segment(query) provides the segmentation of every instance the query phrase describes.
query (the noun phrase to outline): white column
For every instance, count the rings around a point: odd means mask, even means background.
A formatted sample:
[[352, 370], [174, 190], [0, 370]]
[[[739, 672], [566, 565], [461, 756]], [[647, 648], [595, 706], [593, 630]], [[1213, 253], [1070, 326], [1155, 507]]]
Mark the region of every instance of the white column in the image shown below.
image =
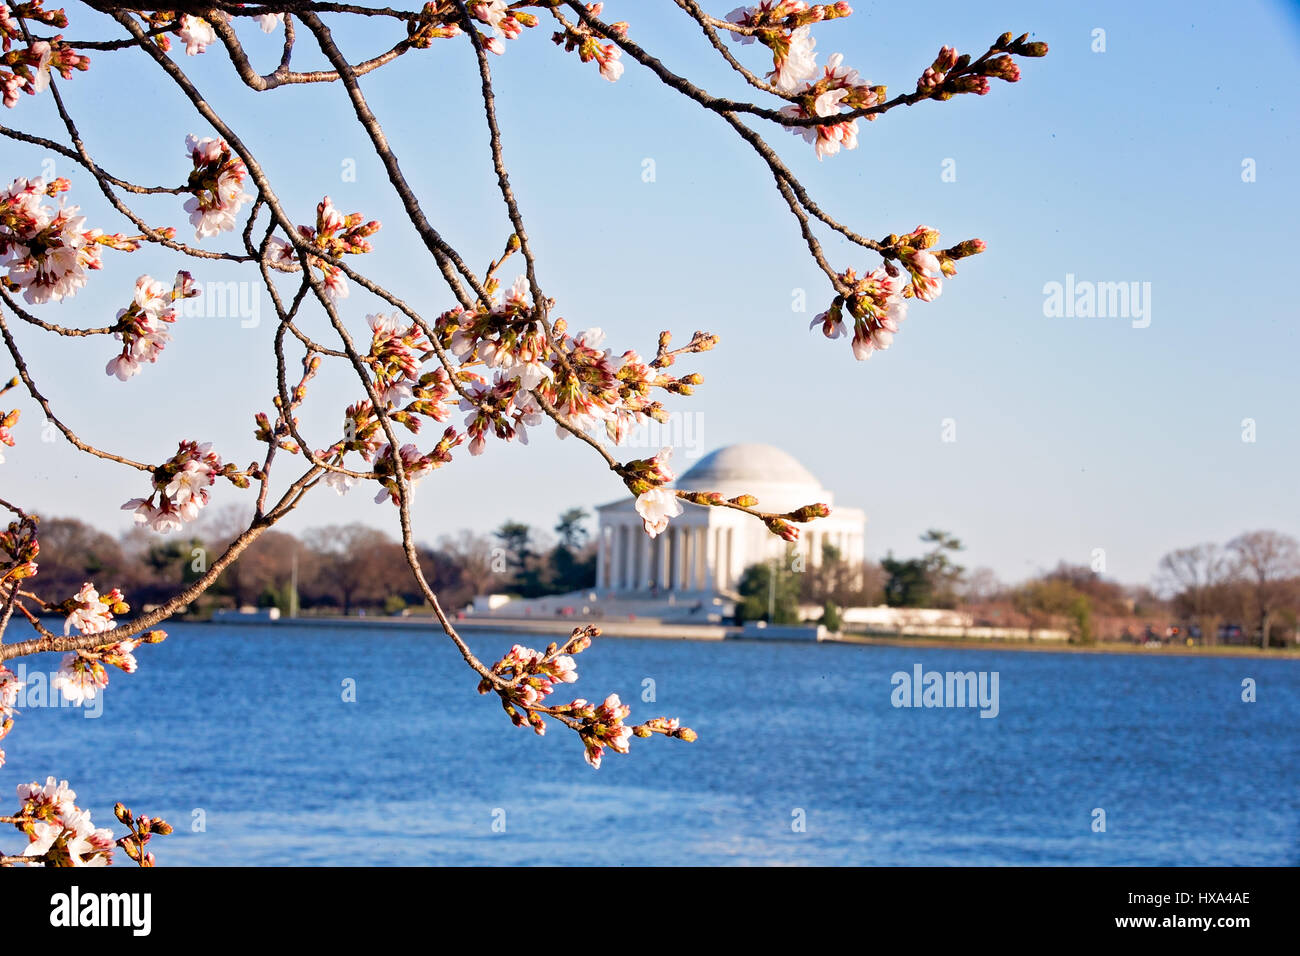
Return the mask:
[[627, 530], [625, 525], [620, 524], [617, 528], [614, 544], [614, 552], [616, 556], [617, 571], [614, 581], [614, 586], [617, 591], [626, 591], [627, 561], [626, 544]]
[[627, 591], [628, 587], [628, 525], [619, 524], [619, 541], [617, 541], [617, 551], [619, 551], [619, 575], [616, 586], [619, 591]]
[[623, 591], [631, 590], [635, 572], [634, 564], [635, 556], [632, 534], [633, 528], [626, 524], [623, 528]]
[[638, 553], [636, 589], [641, 590], [647, 587], [650, 576], [650, 570], [651, 557], [649, 545], [650, 540], [643, 530], [637, 532], [637, 549]]
[[675, 590], [675, 565], [676, 557], [675, 542], [677, 528], [671, 525], [664, 534], [664, 548], [662, 557], [663, 577], [662, 587], [666, 593]]
[[606, 583], [607, 588], [612, 591], [617, 591], [619, 586], [619, 575], [620, 571], [618, 550], [619, 538], [619, 526], [612, 523], [609, 529], [608, 546], [609, 550]]
[[607, 564], [605, 538], [606, 530], [603, 525], [598, 525], [596, 541], [597, 548], [596, 587], [598, 591], [605, 588], [605, 577], [607, 569]]
[[700, 580], [701, 568], [704, 558], [702, 543], [703, 529], [697, 527], [692, 529], [691, 540], [691, 566], [689, 580], [690, 589], [697, 592], [700, 588]]
[[736, 528], [727, 528], [727, 562], [723, 578], [723, 588], [736, 589]]
[[677, 568], [677, 590], [682, 591], [690, 591], [690, 573], [693, 569], [694, 551], [689, 541], [696, 529], [688, 527], [682, 527], [681, 532], [677, 539], [677, 544], [681, 544], [681, 562]]
[[626, 590], [633, 590], [635, 586], [636, 574], [636, 543], [633, 530], [630, 526], [626, 530], [626, 570], [624, 586]]
[[708, 527], [699, 529], [699, 557], [695, 571], [695, 589], [705, 592], [708, 587], [708, 560], [712, 549], [708, 540]]
[[673, 591], [685, 591], [686, 587], [686, 532], [689, 528], [679, 527], [673, 538], [673, 576], [672, 580], [673, 586]]
[[718, 557], [719, 552], [718, 545], [718, 527], [711, 526], [707, 529], [708, 557], [706, 573], [706, 586], [710, 589], [716, 589], [717, 585]]
[[709, 586], [709, 571], [712, 560], [712, 548], [711, 529], [707, 527], [701, 529], [700, 535], [701, 541], [698, 583], [701, 590], [707, 590]]
[[727, 528], [714, 528], [714, 591], [720, 591], [723, 587], [723, 559], [727, 553], [725, 546], [725, 537], [727, 537]]

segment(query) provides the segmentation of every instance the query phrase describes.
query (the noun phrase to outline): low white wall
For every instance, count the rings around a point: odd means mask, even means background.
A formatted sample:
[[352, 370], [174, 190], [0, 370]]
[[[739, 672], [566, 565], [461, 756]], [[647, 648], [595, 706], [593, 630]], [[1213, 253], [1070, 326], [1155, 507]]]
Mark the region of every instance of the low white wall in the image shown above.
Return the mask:
[[[1035, 629], [975, 626], [971, 615], [955, 610], [916, 608], [895, 608], [882, 605], [875, 607], [842, 608], [840, 615], [843, 623], [872, 632], [917, 636], [922, 635], [984, 639], [1024, 640], [1032, 636], [1033, 640], [1062, 641], [1069, 639], [1068, 631], [1056, 629]], [[819, 620], [824, 612], [821, 606], [805, 605], [800, 608], [802, 618], [806, 620]]]
[[825, 639], [828, 633], [823, 625], [808, 626], [788, 625], [769, 625], [764, 622], [746, 621], [739, 636], [748, 639], [795, 640], [816, 642]]

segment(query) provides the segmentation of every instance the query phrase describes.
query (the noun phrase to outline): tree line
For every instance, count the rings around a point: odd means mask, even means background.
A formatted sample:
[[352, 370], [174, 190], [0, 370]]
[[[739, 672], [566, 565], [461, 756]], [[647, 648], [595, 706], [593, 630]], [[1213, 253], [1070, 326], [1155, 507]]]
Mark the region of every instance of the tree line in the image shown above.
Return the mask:
[[[277, 607], [285, 614], [293, 608], [310, 613], [395, 613], [425, 604], [399, 542], [385, 532], [359, 523], [312, 528], [299, 535], [269, 529], [229, 566], [191, 614], [205, 613], [216, 607]], [[74, 594], [86, 580], [123, 590], [135, 610], [161, 603], [207, 571], [207, 564], [239, 533], [244, 516], [233, 509], [191, 526], [188, 536], [165, 538], [139, 528], [114, 537], [74, 518], [56, 517], [42, 519], [39, 580], [42, 595], [56, 601]], [[477, 595], [491, 592], [533, 597], [594, 586], [596, 557], [585, 524], [588, 513], [572, 508], [560, 515], [553, 534], [510, 520], [490, 536], [464, 531], [416, 548], [428, 579], [450, 608], [464, 607]]]
[[[949, 532], [932, 528], [921, 535], [922, 553], [906, 558], [889, 553], [879, 562], [851, 563], [831, 545], [825, 545], [819, 560], [806, 567], [793, 548], [784, 561], [751, 565], [740, 580], [737, 619], [793, 623], [809, 605], [822, 607], [826, 620], [837, 624], [839, 609], [880, 605], [961, 610], [977, 625], [1027, 629], [1066, 628], [1076, 641], [1170, 639], [1280, 645], [1293, 644], [1300, 618], [1300, 545], [1294, 537], [1271, 529], [1242, 533], [1224, 544], [1204, 543], [1174, 550], [1162, 557], [1151, 585], [1124, 585], [1089, 567], [1064, 562], [1019, 584], [1003, 584], [989, 568], [967, 569], [956, 561], [965, 544]], [[399, 542], [376, 528], [356, 523], [312, 528], [299, 535], [269, 530], [221, 575], [215, 587], [191, 613], [204, 613], [217, 606], [294, 608], [307, 613], [395, 613], [424, 604]], [[75, 593], [85, 581], [121, 588], [138, 610], [160, 603], [206, 571], [206, 562], [240, 532], [242, 516], [234, 508], [193, 526], [190, 536], [164, 538], [138, 528], [114, 537], [72, 517], [41, 520], [40, 582], [43, 594], [56, 601]], [[564, 511], [549, 530], [510, 519], [488, 536], [465, 530], [416, 548], [432, 582], [452, 609], [469, 605], [478, 594], [501, 593], [530, 598], [594, 588], [596, 557], [585, 509]]]
[[925, 549], [918, 556], [903, 558], [890, 553], [880, 561], [850, 566], [828, 545], [819, 565], [803, 568], [792, 550], [784, 562], [747, 567], [739, 586], [738, 619], [794, 623], [801, 618], [801, 607], [820, 605], [824, 620], [837, 625], [840, 608], [885, 605], [893, 607], [950, 609], [964, 612], [974, 625], [1025, 629], [1064, 628], [1080, 643], [1102, 640], [1194, 640], [1208, 645], [1225, 641], [1283, 647], [1295, 642], [1300, 614], [1300, 546], [1295, 537], [1273, 530], [1246, 531], [1224, 544], [1206, 543], [1171, 551], [1161, 559], [1151, 585], [1123, 585], [1090, 566], [1063, 562], [1018, 584], [1005, 584], [988, 568], [967, 569], [955, 560], [966, 546], [950, 532], [930, 528], [919, 537]]

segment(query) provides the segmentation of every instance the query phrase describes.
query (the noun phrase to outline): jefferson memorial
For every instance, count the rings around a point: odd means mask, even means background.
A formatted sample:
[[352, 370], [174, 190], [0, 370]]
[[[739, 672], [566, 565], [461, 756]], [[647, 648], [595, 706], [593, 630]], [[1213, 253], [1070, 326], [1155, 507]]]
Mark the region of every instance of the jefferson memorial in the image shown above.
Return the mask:
[[[784, 557], [788, 543], [770, 532], [760, 520], [737, 510], [683, 503], [684, 514], [672, 518], [666, 531], [652, 539], [645, 531], [630, 496], [597, 508], [597, 591], [601, 596], [671, 596], [734, 593], [746, 567]], [[832, 506], [830, 516], [799, 525], [799, 539], [793, 545], [809, 567], [820, 565], [824, 543], [832, 545], [853, 566], [864, 561], [865, 512], [835, 504], [834, 497], [802, 464], [782, 450], [766, 444], [735, 444], [712, 451], [679, 477], [675, 485], [684, 490], [721, 493], [725, 499], [748, 493], [758, 498], [758, 508], [768, 512], [784, 512], [819, 502]]]

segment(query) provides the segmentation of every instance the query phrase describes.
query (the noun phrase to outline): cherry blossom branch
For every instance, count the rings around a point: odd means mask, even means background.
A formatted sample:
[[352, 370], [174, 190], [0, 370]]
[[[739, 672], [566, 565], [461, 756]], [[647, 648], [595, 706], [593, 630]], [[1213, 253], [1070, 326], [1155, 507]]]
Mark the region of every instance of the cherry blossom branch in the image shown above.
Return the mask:
[[[154, 610], [122, 625], [111, 619], [130, 610], [116, 590], [100, 597], [88, 582], [76, 598], [50, 605], [17, 583], [36, 572], [36, 520], [0, 499], [19, 519], [0, 535], [5, 555], [0, 637], [15, 610], [35, 628], [37, 639], [0, 646], [0, 658], [65, 649], [84, 673], [132, 650], [134, 636], [198, 598], [251, 543], [325, 480], [342, 492], [354, 480], [374, 481], [397, 508], [404, 560], [445, 634], [515, 722], [543, 733], [547, 717], [580, 734], [593, 767], [606, 747], [625, 753], [628, 738], [660, 734], [690, 741], [695, 734], [665, 717], [625, 726], [628, 708], [613, 694], [601, 704], [544, 702], [554, 685], [577, 679], [571, 660], [599, 631], [579, 627], [567, 642], [539, 652], [517, 647], [490, 668], [475, 656], [450, 622], [423, 571], [409, 510], [416, 481], [451, 459], [451, 450], [470, 436], [469, 453], [480, 454], [490, 433], [508, 441], [546, 418], [596, 451], [634, 496], [648, 535], [657, 536], [685, 503], [743, 511], [788, 541], [798, 537], [795, 526], [828, 514], [824, 503], [770, 513], [752, 496], [673, 488], [667, 453], [622, 463], [592, 431], [601, 426], [617, 446], [634, 426], [669, 415], [658, 394], [690, 396], [702, 376], [667, 372], [679, 356], [710, 350], [719, 339], [701, 331], [679, 349], [663, 331], [653, 361], [604, 350], [594, 330], [572, 334], [541, 288], [536, 257], [506, 165], [489, 58], [539, 20], [528, 9], [549, 10], [563, 29], [552, 38], [612, 82], [620, 77], [624, 52], [682, 95], [716, 113], [765, 161], [813, 259], [836, 291], [830, 308], [814, 320], [830, 338], [845, 334], [848, 312], [858, 358], [887, 347], [910, 298], [933, 299], [956, 260], [984, 250], [979, 239], [938, 250], [938, 232], [923, 226], [876, 241], [855, 233], [823, 211], [773, 149], [741, 116], [766, 119], [815, 143], [819, 157], [856, 146], [857, 120], [916, 102], [987, 90], [988, 78], [1019, 79], [1013, 56], [1042, 56], [1046, 46], [1005, 34], [975, 60], [945, 46], [912, 93], [886, 100], [885, 88], [865, 85], [834, 54], [823, 71], [814, 63], [808, 25], [849, 15], [848, 4], [770, 3], [719, 19], [705, 13], [697, 0], [675, 0], [726, 63], [754, 89], [790, 104], [779, 110], [713, 96], [667, 67], [627, 37], [628, 24], [600, 21], [601, 5], [568, 0], [435, 0], [416, 12], [297, 0], [249, 5], [219, 0], [153, 13], [121, 0], [90, 0], [131, 35], [126, 39], [83, 44], [94, 50], [138, 48], [151, 57], [222, 140], [190, 138], [194, 169], [183, 188], [142, 187], [109, 175], [92, 159], [49, 71], [68, 77], [89, 62], [58, 37], [34, 38], [25, 21], [65, 27], [62, 11], [44, 12], [34, 0], [0, 26], [8, 42], [22, 36], [28, 45], [6, 60], [5, 100], [48, 89], [74, 148], [1, 126], [0, 134], [72, 159], [94, 177], [103, 195], [144, 235], [103, 237], [45, 213], [39, 197], [67, 190], [67, 181], [18, 180], [6, 202], [16, 225], [0, 224], [0, 252], [12, 252], [9, 277], [0, 281], [0, 301], [22, 320], [59, 335], [119, 334], [126, 345], [108, 369], [125, 380], [170, 338], [151, 322], [172, 322], [168, 303], [192, 294], [189, 273], [181, 273], [170, 297], [148, 275], [138, 280], [135, 301], [111, 328], [71, 329], [29, 315], [8, 293], [19, 288], [35, 303], [70, 295], [86, 280], [80, 271], [61, 287], [56, 266], [39, 261], [60, 243], [95, 242], [130, 251], [146, 240], [199, 259], [255, 262], [276, 313], [274, 414], [256, 413], [256, 437], [266, 452], [243, 471], [192, 441], [156, 468], [94, 449], [56, 419], [33, 382], [0, 310], [0, 330], [28, 392], [76, 448], [150, 473], [159, 511], [185, 504], [192, 513], [155, 522], [153, 496], [127, 503], [160, 530], [178, 527], [208, 501], [201, 484], [222, 476], [242, 488], [258, 481], [253, 518], [200, 579]], [[325, 197], [313, 228], [291, 219], [251, 149], [220, 116], [171, 56], [166, 33], [182, 37], [190, 55], [220, 41], [240, 82], [258, 92], [289, 85], [338, 81], [416, 232], [460, 305], [429, 321], [397, 295], [343, 260], [366, 251], [379, 223], [340, 214]], [[428, 219], [359, 84], [362, 77], [404, 54], [466, 32], [475, 54], [493, 169], [511, 231], [503, 254], [478, 277]], [[346, 360], [367, 398], [348, 408], [343, 438], [321, 452], [305, 441], [296, 420], [312, 379], [325, 360]], [[213, 253], [175, 241], [175, 230], [149, 228], [116, 193], [184, 193], [198, 237], [237, 230], [241, 203], [253, 200], [240, 232], [243, 253]], [[346, 59], [320, 13], [353, 13], [403, 21], [407, 34], [379, 56], [354, 64]], [[367, 317], [373, 336], [364, 352], [345, 325], [338, 302], [350, 281], [398, 311]], [[280, 22], [285, 32], [279, 65], [265, 76], [255, 71], [235, 27], [254, 16], [268, 33]], [[831, 266], [817, 234], [817, 223], [883, 258], [884, 266], [863, 276]], [[463, 435], [450, 426], [432, 453], [398, 443], [397, 425], [417, 433], [422, 419], [443, 422], [456, 402], [467, 416]], [[723, 33], [767, 46], [777, 69], [764, 80], [728, 50]], [[332, 70], [292, 71], [296, 19], [309, 30]], [[268, 507], [279, 453], [304, 455], [308, 468]], [[341, 346], [325, 346], [298, 326], [310, 292]], [[523, 252], [524, 273], [498, 302], [498, 270], [514, 251]], [[138, 818], [119, 845], [142, 866], [149, 818]], [[43, 613], [63, 613], [80, 636], [48, 632], [27, 602]], [[290, 334], [303, 346], [302, 376], [291, 386], [286, 349]], [[303, 272], [287, 302], [275, 273]], [[16, 411], [0, 415], [0, 440], [11, 445]], [[0, 718], [13, 680], [0, 669]], [[351, 452], [360, 452], [370, 471], [345, 466]], [[264, 207], [269, 215], [259, 242], [253, 240]], [[131, 350], [152, 334], [142, 359]], [[245, 177], [257, 188], [252, 197], [241, 192]]]
[[[338, 70], [299, 72], [288, 70], [294, 39], [292, 21], [285, 15], [286, 38], [280, 63], [272, 73], [260, 75], [252, 66], [229, 22], [220, 16], [212, 18], [210, 22], [215, 33], [224, 45], [241, 80], [254, 91], [263, 92], [286, 85], [335, 82], [341, 78]], [[410, 38], [404, 38], [387, 51], [348, 68], [354, 76], [364, 75], [387, 64], [415, 47]]]
[[[294, 239], [305, 276], [344, 344], [344, 348], [371, 401], [391, 448], [399, 500], [399, 513], [404, 551], [411, 570], [445, 631], [472, 669], [486, 677], [491, 675], [455, 630], [423, 574], [413, 538], [409, 510], [410, 485], [401, 456], [396, 453], [398, 442], [384, 403], [380, 401], [351, 338], [319, 280], [312, 274], [307, 251]], [[195, 107], [230, 144], [244, 162], [261, 195], [287, 235], [294, 237], [293, 225], [283, 211], [260, 166], [235, 133], [215, 112], [180, 69], [160, 51], [145, 47], [191, 101]], [[323, 25], [310, 13], [304, 17], [326, 53], [339, 66], [363, 126], [370, 122], [374, 135], [382, 136], [354, 80], [347, 76], [346, 65]], [[119, 22], [138, 37], [140, 28], [125, 14], [113, 14]], [[395, 178], [394, 187], [409, 192], [392, 157]], [[431, 248], [442, 249], [442, 240], [429, 226], [426, 241], [436, 238]], [[413, 216], [424, 217], [412, 195]], [[453, 274], [448, 281], [459, 291]], [[459, 269], [469, 278], [467, 269], [458, 264]], [[458, 259], [453, 250], [448, 259]]]
[[111, 630], [96, 633], [62, 636], [52, 634], [35, 622], [34, 626], [44, 635], [40, 638], [0, 646], [0, 662], [18, 657], [39, 653], [84, 650], [120, 642], [150, 629], [166, 620], [205, 593], [227, 567], [269, 528], [295, 508], [312, 481], [321, 473], [319, 469], [313, 467], [292, 484], [272, 509], [237, 536], [197, 580], [157, 608]]
[[[254, 17], [264, 14], [313, 12], [351, 14], [369, 17], [388, 18], [412, 22], [419, 21], [423, 14], [419, 11], [312, 0], [278, 0], [266, 3], [242, 3], [237, 0], [170, 0], [168, 10], [200, 17], [215, 10], [231, 16]], [[139, 12], [143, 8], [133, 0], [83, 0], [92, 8], [107, 14]]]
[[678, 6], [695, 19], [713, 47], [726, 62], [745, 79], [748, 84], [761, 91], [792, 102], [798, 99], [793, 94], [782, 90], [759, 77], [738, 61], [718, 35], [715, 25], [722, 25], [739, 30], [725, 21], [720, 22], [706, 14], [694, 0], [674, 0]]
[[428, 221], [414, 193], [401, 170], [397, 158], [390, 147], [377, 119], [370, 109], [346, 60], [333, 41], [330, 31], [313, 12], [302, 12], [302, 20], [315, 36], [322, 52], [338, 72], [351, 100], [357, 120], [368, 135], [411, 222], [428, 248], [454, 295], [464, 308], [470, 308], [472, 303], [461, 286], [457, 272], [464, 278], [480, 301], [487, 303], [488, 295], [456, 252]]
[[[856, 119], [877, 116], [899, 106], [910, 106], [925, 99], [935, 99], [934, 91], [919, 91], [901, 95], [874, 105], [823, 116], [796, 117], [752, 103], [713, 96], [683, 77], [671, 71], [658, 59], [599, 19], [582, 0], [562, 0], [590, 31], [609, 38], [631, 57], [652, 71], [662, 82], [715, 113], [744, 112], [791, 128], [831, 126]], [[976, 60], [951, 71], [947, 75], [949, 81], [981, 75], [979, 70], [993, 57], [1004, 52], [1010, 44], [1031, 49], [1019, 55], [1042, 56], [1047, 52], [1046, 43], [1028, 44], [1026, 35], [1014, 40], [1008, 32]]]
[[[19, 131], [0, 124], [0, 134], [11, 139], [44, 148], [72, 160], [85, 168], [89, 169], [81, 155], [72, 149], [47, 138]], [[100, 170], [104, 178], [117, 187], [136, 194], [181, 194], [185, 192], [184, 187], [148, 187], [134, 184]]]
[[[49, 89], [58, 113], [66, 128], [81, 163], [93, 176], [105, 197], [114, 208], [140, 230], [147, 239], [179, 252], [201, 259], [218, 259], [239, 262], [247, 261], [240, 256], [197, 249], [182, 243], [178, 243], [164, 232], [155, 230], [139, 217], [117, 197], [110, 181], [91, 158], [71, 117], [66, 109], [56, 83], [52, 78], [49, 82]], [[143, 31], [138, 31], [138, 40]]]
[[[83, 441], [55, 414], [49, 402], [37, 387], [4, 319], [3, 310], [0, 310], [0, 333], [15, 365], [18, 373], [29, 394], [45, 413], [46, 420], [52, 424], [78, 449], [99, 458], [116, 462], [146, 472], [153, 472], [152, 466], [102, 450]], [[0, 285], [0, 299], [18, 316], [26, 321], [26, 313], [10, 296], [4, 288]]]

